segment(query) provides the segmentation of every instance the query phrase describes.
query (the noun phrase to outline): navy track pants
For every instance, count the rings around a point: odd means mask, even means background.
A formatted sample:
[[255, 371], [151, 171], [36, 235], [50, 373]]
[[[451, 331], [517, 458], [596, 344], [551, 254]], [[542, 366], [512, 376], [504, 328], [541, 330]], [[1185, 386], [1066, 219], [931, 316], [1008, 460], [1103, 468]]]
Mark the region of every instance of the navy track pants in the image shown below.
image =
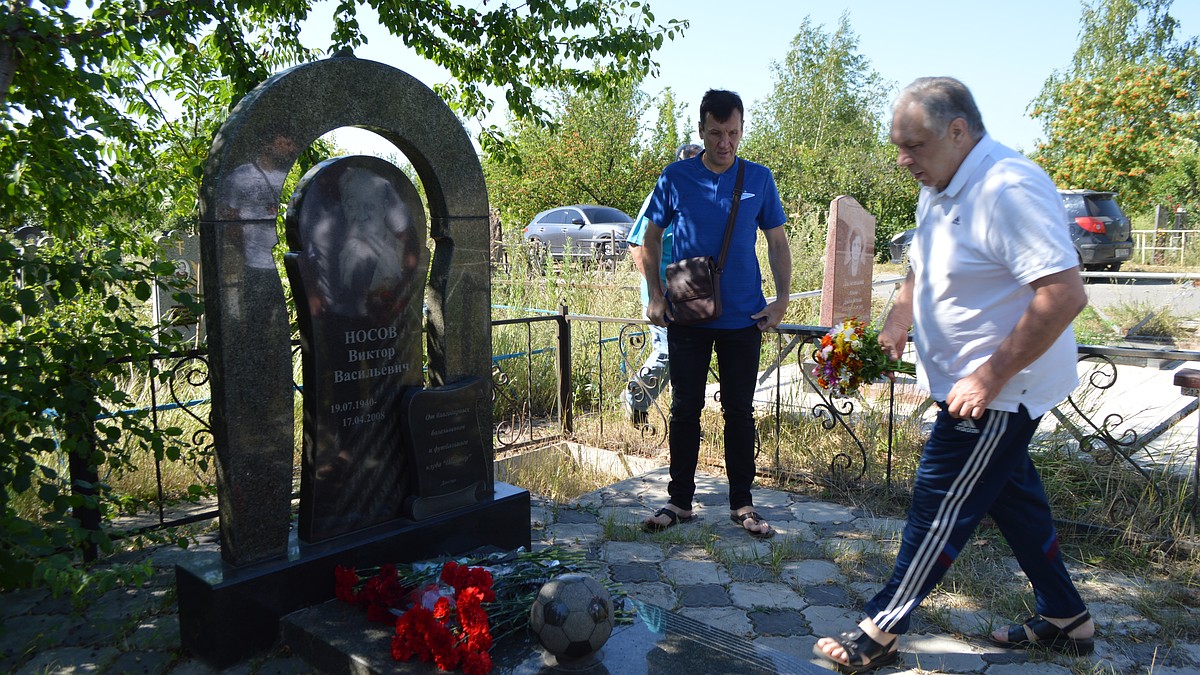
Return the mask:
[[911, 613], [943, 577], [985, 514], [991, 516], [1011, 546], [1015, 556], [1034, 588], [1038, 614], [1061, 619], [1083, 613], [1085, 606], [1069, 576], [1061, 556], [1052, 516], [1040, 478], [1028, 454], [1028, 445], [1040, 419], [1031, 419], [1024, 406], [1016, 413], [988, 410], [979, 421], [951, 417], [942, 401], [934, 428], [923, 450], [914, 485], [912, 503], [892, 576], [883, 588], [867, 603], [866, 611], [879, 628], [890, 633], [906, 633]]

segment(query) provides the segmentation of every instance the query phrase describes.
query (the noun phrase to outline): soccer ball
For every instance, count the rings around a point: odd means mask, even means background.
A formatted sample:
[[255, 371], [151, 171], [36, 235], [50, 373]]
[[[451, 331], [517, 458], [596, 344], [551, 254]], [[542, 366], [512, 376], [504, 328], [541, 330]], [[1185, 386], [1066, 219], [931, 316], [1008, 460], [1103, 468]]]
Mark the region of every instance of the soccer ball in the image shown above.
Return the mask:
[[559, 658], [578, 659], [599, 650], [611, 635], [614, 621], [613, 603], [606, 588], [590, 576], [572, 573], [560, 575], [544, 584], [532, 604], [530, 612], [530, 627], [538, 642], [549, 652]]

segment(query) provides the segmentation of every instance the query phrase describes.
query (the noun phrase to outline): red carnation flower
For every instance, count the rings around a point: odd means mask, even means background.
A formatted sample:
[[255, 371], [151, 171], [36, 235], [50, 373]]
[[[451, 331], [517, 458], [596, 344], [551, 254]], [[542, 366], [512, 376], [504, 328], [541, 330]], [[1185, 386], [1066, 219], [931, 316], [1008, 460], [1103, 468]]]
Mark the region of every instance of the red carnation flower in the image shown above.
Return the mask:
[[351, 604], [355, 603], [357, 595], [355, 588], [358, 581], [358, 576], [354, 569], [338, 565], [335, 569], [335, 594], [338, 599]]
[[467, 654], [462, 663], [462, 669], [465, 675], [485, 675], [491, 672], [493, 665], [489, 652], [483, 651], [481, 652], [473, 652]]

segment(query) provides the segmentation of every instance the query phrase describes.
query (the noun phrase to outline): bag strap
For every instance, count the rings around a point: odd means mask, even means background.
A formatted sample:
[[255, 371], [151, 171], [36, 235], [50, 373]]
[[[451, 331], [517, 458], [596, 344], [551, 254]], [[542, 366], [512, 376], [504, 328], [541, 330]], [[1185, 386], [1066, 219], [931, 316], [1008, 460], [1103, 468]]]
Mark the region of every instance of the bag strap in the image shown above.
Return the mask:
[[743, 190], [744, 166], [744, 161], [737, 157], [737, 170], [733, 195], [730, 213], [724, 235], [723, 242], [717, 263], [716, 273], [723, 272], [735, 223], [739, 205]]

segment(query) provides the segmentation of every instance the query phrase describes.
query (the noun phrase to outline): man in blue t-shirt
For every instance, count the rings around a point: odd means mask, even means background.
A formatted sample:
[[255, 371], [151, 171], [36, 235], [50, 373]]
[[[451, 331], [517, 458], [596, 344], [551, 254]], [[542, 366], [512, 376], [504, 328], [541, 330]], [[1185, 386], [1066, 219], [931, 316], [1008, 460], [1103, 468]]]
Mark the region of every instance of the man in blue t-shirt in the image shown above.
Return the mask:
[[[649, 409], [663, 389], [669, 377], [669, 366], [666, 327], [649, 324], [647, 327], [650, 339], [650, 352], [640, 369], [634, 373], [621, 396], [622, 407], [633, 424], [639, 428], [647, 424]], [[649, 304], [649, 294], [642, 254], [644, 241], [648, 222], [645, 213], [653, 193], [647, 196], [627, 237], [630, 256], [640, 274], [640, 294], [644, 317]], [[662, 259], [659, 268], [660, 281], [665, 278], [665, 268], [673, 261], [670, 250], [674, 227], [668, 223], [662, 234]], [[703, 150], [701, 146], [691, 143], [680, 145], [676, 152], [677, 160], [691, 159]]]
[[[649, 293], [648, 320], [656, 326], [667, 326], [672, 401], [669, 431], [670, 465], [669, 502], [642, 523], [646, 530], [661, 530], [691, 518], [700, 441], [700, 417], [704, 404], [709, 364], [715, 350], [720, 384], [720, 401], [724, 415], [724, 446], [731, 519], [754, 537], [770, 537], [775, 531], [754, 509], [751, 488], [755, 473], [755, 435], [753, 399], [763, 332], [778, 326], [788, 306], [791, 280], [791, 253], [783, 226], [786, 218], [772, 173], [764, 166], [738, 158], [736, 152], [742, 135], [744, 110], [741, 99], [732, 91], [708, 90], [700, 103], [699, 131], [705, 150], [695, 158], [670, 164], [664, 169], [644, 214], [649, 223], [643, 245], [643, 265], [651, 270], [659, 266], [663, 253], [662, 233], [668, 224], [674, 227], [671, 252], [674, 261], [697, 256], [719, 257], [729, 216], [739, 164], [744, 171], [741, 199], [720, 283], [722, 316], [707, 323], [688, 325], [675, 324], [659, 275], [646, 276]], [[760, 230], [765, 238], [777, 299], [768, 304], [764, 298], [756, 242]]]

